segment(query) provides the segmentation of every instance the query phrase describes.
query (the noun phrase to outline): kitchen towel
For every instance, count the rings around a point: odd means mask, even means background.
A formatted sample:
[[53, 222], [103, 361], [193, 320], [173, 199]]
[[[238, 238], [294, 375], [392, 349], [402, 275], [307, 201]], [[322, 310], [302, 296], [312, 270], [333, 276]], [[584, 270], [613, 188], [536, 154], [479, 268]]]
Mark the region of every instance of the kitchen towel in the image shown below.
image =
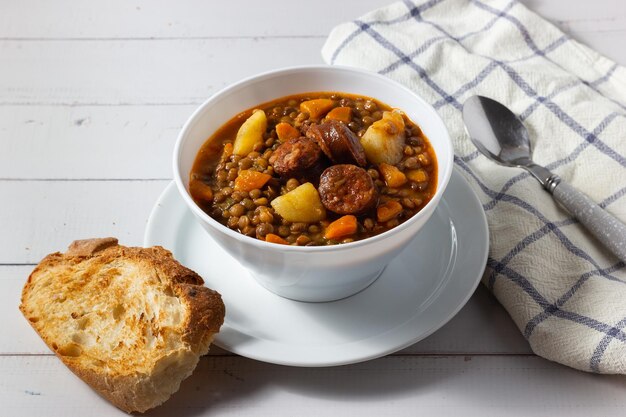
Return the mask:
[[438, 111], [448, 127], [455, 149], [455, 167], [473, 184], [488, 218], [491, 242], [484, 283], [504, 306], [537, 354], [551, 360], [585, 371], [626, 374], [626, 266], [602, 246], [543, 190], [538, 182], [521, 169], [498, 166], [478, 153], [464, 130], [461, 113], [462, 104], [470, 95], [479, 94], [493, 98], [510, 107], [524, 122], [531, 136], [534, 159], [586, 194], [621, 220], [626, 220], [626, 69], [577, 42], [518, 2], [507, 0], [435, 0], [410, 2], [406, 0], [372, 12], [355, 21], [342, 24], [332, 30], [322, 50], [326, 63], [365, 68], [393, 78], [418, 93]]

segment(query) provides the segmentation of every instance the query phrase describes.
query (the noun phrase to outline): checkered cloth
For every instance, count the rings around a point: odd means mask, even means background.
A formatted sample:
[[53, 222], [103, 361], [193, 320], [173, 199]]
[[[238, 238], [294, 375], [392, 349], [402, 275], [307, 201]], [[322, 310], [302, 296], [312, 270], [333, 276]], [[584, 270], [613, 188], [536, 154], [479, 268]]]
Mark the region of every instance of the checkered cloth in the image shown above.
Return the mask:
[[491, 245], [483, 282], [506, 308], [536, 353], [546, 358], [581, 370], [604, 373], [626, 373], [626, 266], [608, 252], [542, 189], [539, 183], [523, 170], [498, 166], [478, 153], [464, 131], [461, 110], [463, 101], [474, 93], [491, 97], [510, 107], [524, 122], [530, 133], [536, 162], [545, 166], [585, 193], [621, 220], [626, 220], [626, 69], [573, 40], [515, 0], [420, 0], [396, 3], [334, 28], [322, 50], [326, 63], [362, 67], [389, 76], [412, 89], [434, 106], [448, 126], [454, 144], [456, 168], [473, 184], [488, 217]]

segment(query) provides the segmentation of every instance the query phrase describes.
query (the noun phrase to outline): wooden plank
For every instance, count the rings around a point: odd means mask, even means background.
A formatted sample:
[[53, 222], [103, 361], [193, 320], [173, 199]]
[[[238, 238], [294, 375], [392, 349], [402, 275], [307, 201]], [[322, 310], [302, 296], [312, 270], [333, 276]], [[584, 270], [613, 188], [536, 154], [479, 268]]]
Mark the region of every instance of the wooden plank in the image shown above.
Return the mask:
[[521, 0], [527, 7], [543, 17], [551, 21], [570, 33], [581, 34], [588, 32], [598, 32], [620, 30], [626, 30], [626, 10], [623, 6], [623, 0], [597, 0], [592, 2], [586, 1], [556, 0]]
[[626, 30], [620, 30], [618, 31], [608, 31], [604, 32], [600, 31], [587, 32], [583, 33], [574, 33], [573, 38], [623, 66], [626, 65], [626, 49], [622, 47], [626, 38]]
[[[445, 326], [426, 339], [400, 352], [401, 355], [418, 354], [530, 354], [531, 350], [508, 315], [488, 291], [481, 286], [463, 309]], [[22, 287], [34, 266], [0, 266], [0, 317], [4, 318], [4, 333], [7, 337], [0, 338], [0, 354], [50, 354], [49, 350], [31, 328], [18, 309]], [[228, 353], [216, 347], [211, 349], [211, 354], [223, 355]]]
[[222, 2], [197, 0], [186, 0], [173, 3], [166, 1], [115, 0], [102, 4], [89, 4], [76, 0], [63, 0], [63, 7], [35, 0], [27, 0], [23, 2], [3, 2], [0, 6], [0, 38], [185, 38], [210, 37], [325, 36], [332, 27], [341, 22], [353, 19], [371, 10], [388, 4], [389, 0], [361, 0], [357, 2], [339, 2], [331, 0], [318, 0], [314, 2], [297, 2], [286, 0], [272, 0], [271, 4], [251, 0]]
[[[27, 0], [18, 2], [1, 2], [0, 7], [0, 39], [42, 39], [149, 38], [249, 37], [319, 36], [324, 38], [332, 27], [342, 22], [356, 19], [368, 11], [390, 4], [388, 0], [362, 0], [358, 2], [339, 2], [331, 0], [319, 0], [315, 2], [295, 2], [287, 0], [273, 0], [271, 5], [254, 1], [207, 2], [200, 0], [189, 0], [173, 3], [165, 1], [116, 0], [101, 4], [84, 3], [78, 0], [64, 0], [61, 8], [58, 3]], [[521, 0], [531, 9], [574, 33], [626, 29], [626, 12], [622, 6], [622, 0], [599, 0], [592, 2], [561, 0]]]
[[22, 289], [29, 275], [35, 266], [0, 266], [0, 313], [3, 318], [3, 332], [4, 336], [0, 339], [0, 355], [13, 354], [52, 354], [45, 344], [31, 327], [19, 310]]
[[626, 50], [621, 46], [626, 36], [626, 10], [623, 6], [623, 0], [602, 0], [590, 2], [565, 0], [521, 0], [527, 7], [553, 23], [574, 39], [580, 42], [622, 65], [626, 65]]
[[[622, 416], [626, 401], [623, 391], [626, 387], [626, 380], [620, 376], [595, 376], [553, 364], [537, 357], [465, 357], [461, 356], [421, 357], [399, 357], [395, 356], [349, 366], [326, 368], [298, 368], [270, 365], [235, 357], [204, 357], [191, 377], [182, 383], [180, 391], [162, 406], [149, 413], [153, 416], [190, 415], [251, 416], [301, 416], [340, 415], [377, 416], [454, 415], [489, 417], [494, 416], [587, 416], [591, 415]], [[48, 356], [0, 356], [0, 402], [6, 415], [35, 416], [120, 416], [125, 415], [97, 395], [62, 365], [57, 358]]]
[[324, 38], [234, 39], [123, 40], [67, 41], [0, 41], [0, 57], [11, 65], [0, 65], [0, 105], [26, 105], [49, 104], [71, 106], [81, 105], [182, 104], [199, 104], [216, 91], [240, 79], [265, 71], [287, 66], [311, 64], [322, 64], [320, 51]]
[[141, 245], [145, 226], [150, 212], [158, 197], [169, 181], [1, 181], [0, 192], [4, 201], [0, 206], [0, 229], [5, 234], [0, 241], [0, 264], [12, 264], [35, 263], [48, 253], [64, 250], [73, 240], [94, 237], [117, 236], [122, 244], [131, 245]]
[[152, 106], [0, 106], [0, 136], [4, 142], [0, 155], [0, 179], [92, 179], [96, 178], [115, 179], [151, 179], [172, 177], [172, 151], [177, 136], [184, 123], [196, 107], [195, 105]]

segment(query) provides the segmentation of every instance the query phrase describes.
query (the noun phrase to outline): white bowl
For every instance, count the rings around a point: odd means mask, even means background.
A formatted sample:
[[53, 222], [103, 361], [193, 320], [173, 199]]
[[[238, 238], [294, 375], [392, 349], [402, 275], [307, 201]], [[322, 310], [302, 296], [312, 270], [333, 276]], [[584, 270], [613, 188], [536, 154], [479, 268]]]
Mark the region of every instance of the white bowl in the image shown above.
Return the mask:
[[[259, 283], [269, 290], [281, 296], [300, 301], [329, 301], [344, 298], [359, 292], [375, 281], [387, 264], [405, 248], [431, 216], [440, 200], [451, 176], [453, 165], [453, 149], [446, 127], [434, 109], [415, 93], [394, 81], [378, 74], [348, 67], [330, 66], [309, 66], [288, 68], [265, 73], [243, 80], [218, 92], [201, 105], [184, 125], [175, 145], [173, 165], [175, 182], [182, 197], [201, 225], [221, 247], [245, 266]], [[434, 148], [438, 164], [437, 186], [435, 195], [422, 210], [400, 225], [379, 235], [347, 244], [304, 247], [273, 244], [240, 234], [217, 222], [196, 205], [188, 192], [189, 174], [200, 147], [221, 126], [242, 111], [283, 96], [301, 93], [330, 91], [350, 93], [372, 97], [392, 107], [402, 109], [413, 122], [418, 124]]]

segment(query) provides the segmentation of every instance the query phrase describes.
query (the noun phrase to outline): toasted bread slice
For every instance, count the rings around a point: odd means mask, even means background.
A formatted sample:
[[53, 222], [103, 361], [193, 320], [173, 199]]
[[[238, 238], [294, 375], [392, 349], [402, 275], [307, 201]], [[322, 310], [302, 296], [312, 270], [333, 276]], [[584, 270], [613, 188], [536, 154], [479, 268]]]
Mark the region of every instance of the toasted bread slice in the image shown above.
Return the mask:
[[178, 389], [181, 381], [190, 375], [198, 363], [200, 356], [206, 354], [213, 339], [223, 322], [225, 310], [220, 294], [203, 286], [203, 280], [194, 272], [178, 263], [170, 252], [160, 247], [142, 248], [120, 246], [114, 238], [74, 241], [65, 254], [55, 253], [46, 256], [31, 274], [23, 290], [20, 310], [46, 343], [71, 370], [112, 403], [126, 412], [143, 412], [164, 402]]

